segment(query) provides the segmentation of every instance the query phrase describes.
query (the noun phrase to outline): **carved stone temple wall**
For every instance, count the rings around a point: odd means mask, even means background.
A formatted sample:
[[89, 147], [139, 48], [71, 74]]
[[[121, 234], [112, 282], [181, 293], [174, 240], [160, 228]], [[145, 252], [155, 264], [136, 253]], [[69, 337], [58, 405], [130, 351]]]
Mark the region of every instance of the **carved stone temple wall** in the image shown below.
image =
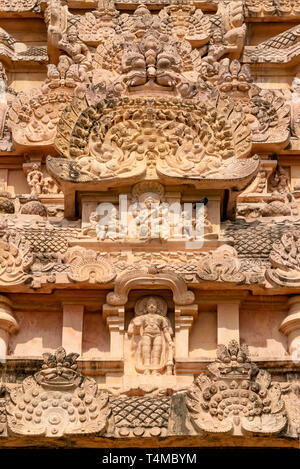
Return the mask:
[[0, 0], [0, 447], [210, 447], [299, 447], [300, 425], [300, 0], [98, 0]]

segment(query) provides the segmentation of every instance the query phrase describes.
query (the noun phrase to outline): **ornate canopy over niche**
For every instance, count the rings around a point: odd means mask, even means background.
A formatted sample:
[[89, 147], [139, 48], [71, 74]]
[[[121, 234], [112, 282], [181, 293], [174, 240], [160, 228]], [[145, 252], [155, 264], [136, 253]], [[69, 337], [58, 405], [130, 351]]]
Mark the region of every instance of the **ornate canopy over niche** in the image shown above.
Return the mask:
[[80, 113], [86, 103], [77, 99], [63, 114], [59, 123], [56, 141], [56, 146], [65, 159], [48, 157], [47, 164], [49, 172], [62, 187], [64, 191], [73, 193], [77, 190], [99, 190], [99, 182], [102, 190], [106, 187], [134, 182], [144, 179], [159, 179], [168, 184], [176, 184], [181, 181], [192, 184], [198, 188], [205, 188], [209, 180], [213, 189], [229, 189], [233, 186], [240, 191], [244, 189], [258, 172], [259, 162], [256, 157], [250, 157], [251, 147], [250, 129], [241, 108], [220, 97], [214, 106], [207, 105], [203, 100], [197, 99], [188, 100], [177, 97], [142, 97], [133, 96], [99, 101], [96, 105], [88, 106]]

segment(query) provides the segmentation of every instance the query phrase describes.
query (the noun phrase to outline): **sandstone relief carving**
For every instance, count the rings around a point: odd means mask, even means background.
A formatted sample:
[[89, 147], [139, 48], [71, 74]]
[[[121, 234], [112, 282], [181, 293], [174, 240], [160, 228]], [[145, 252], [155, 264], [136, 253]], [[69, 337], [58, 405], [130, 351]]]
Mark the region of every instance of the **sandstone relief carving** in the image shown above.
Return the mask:
[[69, 248], [64, 257], [64, 262], [70, 265], [71, 269], [68, 273], [68, 276], [71, 281], [78, 282], [101, 283], [106, 283], [112, 281], [116, 275], [112, 267], [101, 255], [101, 254], [91, 250], [75, 247]]
[[[251, 150], [250, 130], [244, 118], [242, 110], [233, 106], [227, 101], [220, 101], [217, 110], [209, 107], [203, 102], [180, 101], [170, 98], [122, 98], [108, 103], [101, 101], [95, 106], [87, 109], [75, 119], [73, 110], [72, 115], [75, 125], [71, 132], [70, 125], [70, 112], [65, 112], [59, 124], [56, 146], [68, 159], [73, 158], [74, 162], [63, 159], [48, 158], [47, 163], [49, 171], [54, 177], [68, 181], [125, 180], [129, 178], [140, 178], [145, 174], [149, 176], [156, 173], [164, 178], [203, 178], [220, 179], [245, 178], [257, 171], [258, 167], [257, 160], [248, 157]], [[111, 114], [111, 128], [107, 130], [107, 113]], [[146, 115], [137, 110], [140, 105], [147, 110]], [[124, 104], [128, 110], [124, 115]], [[189, 109], [189, 113], [185, 114], [184, 109]], [[166, 111], [166, 102], [170, 108]]]
[[221, 281], [226, 282], [241, 283], [245, 282], [245, 275], [241, 271], [241, 265], [236, 251], [232, 246], [224, 245], [208, 253], [202, 253], [197, 269], [197, 273], [200, 279], [208, 281]]
[[22, 243], [20, 237], [15, 243], [3, 240], [0, 241], [0, 285], [4, 286], [7, 285], [16, 285], [22, 283], [30, 279], [28, 271], [33, 261], [33, 256], [28, 244]]
[[30, 435], [34, 436], [43, 435], [50, 437], [57, 437], [65, 435], [92, 434], [100, 435], [105, 431], [110, 411], [108, 404], [108, 394], [104, 392], [98, 392], [96, 382], [90, 378], [85, 378], [77, 372], [77, 362], [78, 354], [74, 353], [67, 354], [61, 346], [54, 354], [46, 353], [42, 356], [44, 360], [41, 371], [25, 379], [21, 386], [15, 388], [10, 391], [10, 401], [7, 407], [8, 432], [13, 435]]
[[45, 176], [41, 170], [39, 164], [33, 164], [31, 169], [27, 173], [27, 180], [28, 184], [31, 188], [31, 195], [35, 194], [39, 195], [44, 194], [51, 194], [49, 193], [56, 194], [62, 191], [60, 189], [57, 185], [54, 180], [50, 177]]
[[298, 16], [300, 13], [300, 4], [299, 0], [262, 0], [264, 1], [256, 0], [245, 0], [245, 14], [250, 17], [273, 16]]
[[279, 433], [286, 427], [287, 421], [280, 385], [272, 382], [270, 374], [264, 370], [260, 370], [249, 359], [248, 351], [245, 345], [239, 346], [237, 342], [233, 340], [226, 346], [218, 345], [217, 360], [213, 364], [208, 366], [209, 376], [203, 374], [198, 377], [188, 393], [187, 404], [190, 410], [193, 423], [199, 431], [219, 433], [230, 433], [236, 435], [240, 435], [248, 433], [264, 433], [268, 434]]
[[0, 11], [19, 12], [25, 12], [30, 11], [38, 13], [41, 11], [40, 4], [40, 0], [1, 0], [0, 5]]
[[46, 63], [48, 59], [47, 48], [44, 46], [30, 46], [18, 40], [1, 27], [0, 30], [0, 60], [4, 60], [6, 62], [14, 63], [18, 62], [27, 63]]
[[79, 72], [78, 65], [74, 64], [69, 57], [62, 55], [57, 66], [52, 64], [48, 65], [48, 74], [44, 84], [39, 88], [34, 88], [26, 92], [19, 93], [13, 102], [11, 108], [8, 113], [8, 127], [12, 133], [13, 143], [16, 148], [23, 149], [29, 146], [39, 149], [46, 148], [53, 144], [56, 133], [56, 127], [61, 113], [70, 102], [74, 93], [79, 91], [83, 85]]
[[298, 59], [300, 47], [299, 42], [299, 27], [298, 25], [262, 42], [256, 46], [245, 46], [242, 61], [246, 63], [286, 63], [284, 64], [292, 63]]
[[173, 333], [169, 319], [167, 317], [167, 305], [164, 299], [158, 296], [147, 296], [137, 301], [135, 308], [135, 316], [131, 321], [128, 327], [128, 335], [132, 340], [133, 358], [135, 361], [135, 368], [138, 373], [157, 375], [161, 373], [172, 374], [173, 370], [173, 364], [174, 344], [172, 339]]
[[286, 233], [281, 237], [281, 240], [274, 243], [270, 256], [270, 260], [272, 268], [267, 270], [266, 274], [268, 279], [272, 282], [278, 285], [284, 286], [297, 287], [300, 283], [299, 240], [299, 230], [293, 230]]
[[286, 383], [281, 383], [282, 397], [285, 404], [285, 408], [287, 413], [288, 419], [288, 433], [290, 436], [298, 438], [300, 429], [300, 408], [299, 385], [299, 381], [293, 381]]

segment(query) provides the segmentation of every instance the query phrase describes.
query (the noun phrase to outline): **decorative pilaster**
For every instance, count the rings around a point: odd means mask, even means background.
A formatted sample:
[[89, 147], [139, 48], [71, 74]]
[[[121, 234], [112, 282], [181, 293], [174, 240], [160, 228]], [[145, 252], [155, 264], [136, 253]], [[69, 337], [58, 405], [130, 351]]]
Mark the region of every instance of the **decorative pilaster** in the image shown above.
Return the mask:
[[106, 322], [108, 328], [110, 333], [110, 353], [111, 357], [123, 359], [124, 357], [124, 316], [125, 310], [124, 306], [115, 306], [104, 304], [103, 307], [103, 317]]
[[218, 303], [217, 308], [218, 325], [217, 336], [217, 344], [228, 344], [231, 340], [235, 340], [238, 344], [240, 340], [239, 327], [239, 312], [240, 300], [235, 301], [230, 301], [226, 302]]
[[19, 328], [17, 322], [12, 313], [11, 301], [6, 297], [1, 295], [0, 298], [0, 362], [5, 361], [7, 353], [9, 337], [9, 334], [17, 332]]
[[298, 296], [291, 297], [288, 302], [289, 308], [289, 312], [286, 318], [282, 322], [280, 327], [280, 331], [288, 337], [288, 350], [291, 356], [296, 354], [300, 359], [300, 295], [296, 295]]
[[62, 343], [62, 347], [69, 350], [72, 350], [80, 355], [82, 354], [82, 337], [83, 323], [84, 305], [80, 304], [74, 304], [64, 303], [63, 306], [63, 320]]
[[175, 305], [175, 358], [184, 358], [189, 356], [189, 338], [191, 329], [194, 322], [198, 315], [198, 304], [193, 304], [191, 305], [181, 306]]

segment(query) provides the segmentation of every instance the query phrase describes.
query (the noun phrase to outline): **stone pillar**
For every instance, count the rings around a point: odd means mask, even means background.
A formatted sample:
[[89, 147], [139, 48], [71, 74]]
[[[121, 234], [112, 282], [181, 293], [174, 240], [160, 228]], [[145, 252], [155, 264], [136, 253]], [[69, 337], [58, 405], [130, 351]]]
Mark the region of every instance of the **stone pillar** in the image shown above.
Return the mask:
[[117, 358], [124, 359], [124, 320], [125, 310], [124, 306], [114, 306], [107, 304], [103, 304], [103, 317], [106, 322], [108, 328], [110, 333], [110, 354], [111, 358]]
[[12, 313], [11, 301], [4, 296], [0, 295], [0, 362], [5, 361], [7, 353], [8, 346], [9, 334], [13, 333], [18, 331], [18, 326], [17, 322]]
[[288, 337], [288, 348], [290, 355], [296, 354], [300, 360], [300, 295], [292, 297], [288, 300], [289, 312], [285, 319], [282, 322], [279, 330]]
[[239, 330], [239, 306], [241, 302], [237, 301], [217, 303], [217, 328], [218, 326], [217, 335], [217, 343], [227, 345], [231, 340], [235, 340], [239, 343], [240, 339]]
[[63, 303], [63, 322], [62, 341], [62, 345], [67, 352], [71, 352], [78, 353], [80, 356], [82, 353], [82, 335], [83, 325], [84, 305], [79, 304], [75, 304]]
[[192, 305], [182, 306], [175, 305], [175, 358], [187, 358], [189, 355], [189, 337], [190, 333], [194, 320], [198, 315], [198, 307], [197, 303]]

